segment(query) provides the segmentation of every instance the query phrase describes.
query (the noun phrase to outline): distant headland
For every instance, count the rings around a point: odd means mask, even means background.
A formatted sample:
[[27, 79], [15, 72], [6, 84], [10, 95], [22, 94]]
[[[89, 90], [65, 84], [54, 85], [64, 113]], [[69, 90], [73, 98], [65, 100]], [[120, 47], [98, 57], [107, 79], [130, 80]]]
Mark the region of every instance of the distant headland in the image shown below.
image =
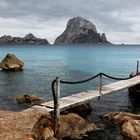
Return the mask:
[[30, 33], [28, 34], [24, 37], [13, 37], [10, 35], [5, 35], [1, 37], [0, 38], [0, 44], [1, 44], [4, 45], [2, 44], [11, 45], [49, 45], [49, 41], [48, 43], [47, 39], [43, 39], [35, 37], [33, 34]]
[[[62, 34], [58, 37], [56, 39], [54, 42], [54, 45], [67, 44], [111, 44], [107, 39], [105, 33], [100, 34], [99, 32], [98, 34], [96, 27], [93, 23], [88, 20], [81, 17], [75, 17], [71, 19], [70, 19], [67, 24], [66, 28]], [[24, 37], [13, 37], [10, 35], [5, 35], [1, 37], [0, 38], [0, 45], [6, 44], [7, 45], [50, 45], [50, 44], [47, 39], [43, 39], [35, 37], [31, 32]]]

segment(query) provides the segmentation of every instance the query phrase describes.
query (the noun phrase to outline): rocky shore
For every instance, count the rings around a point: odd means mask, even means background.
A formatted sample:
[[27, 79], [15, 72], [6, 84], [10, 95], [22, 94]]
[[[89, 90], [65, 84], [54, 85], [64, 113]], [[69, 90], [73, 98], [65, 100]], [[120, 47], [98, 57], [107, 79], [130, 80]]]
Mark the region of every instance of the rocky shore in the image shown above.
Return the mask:
[[121, 130], [123, 135], [124, 135], [132, 140], [140, 140], [140, 114], [137, 114], [139, 115], [123, 112], [112, 112], [114, 113], [110, 113], [104, 116], [105, 119], [117, 125], [116, 126], [116, 127], [119, 126]]
[[[45, 109], [38, 110], [40, 109], [34, 108], [28, 108], [28, 109], [21, 111], [0, 111], [0, 140], [57, 140], [57, 139], [54, 135], [54, 129], [53, 116], [50, 112], [49, 114]], [[61, 112], [60, 118], [59, 137], [65, 139], [82, 139], [88, 135], [86, 134], [91, 132], [95, 134], [99, 135], [99, 133], [106, 131], [107, 127], [103, 126], [104, 124], [100, 125], [96, 124], [97, 125], [88, 123], [85, 119], [90, 113], [92, 109], [92, 108], [89, 102], [85, 104], [81, 105], [71, 109]], [[140, 138], [140, 115], [133, 114], [124, 112], [113, 112], [100, 117], [104, 120], [105, 120], [114, 124], [114, 127], [122, 133], [126, 139], [139, 140]], [[16, 98], [17, 102], [20, 103], [31, 103], [32, 105], [37, 101], [42, 102], [42, 98], [38, 97], [34, 95], [24, 95]], [[94, 122], [94, 117], [93, 120]]]
[[[5, 111], [0, 111], [0, 140], [53, 140], [57, 139], [54, 137], [53, 125], [52, 116], [49, 112], [33, 109], [28, 109], [19, 112]], [[63, 138], [67, 137], [77, 139], [84, 137], [87, 132], [95, 131], [98, 128], [93, 124], [88, 124], [83, 118], [76, 114], [72, 113], [67, 113], [69, 114], [61, 115], [60, 118], [60, 122], [59, 137]]]

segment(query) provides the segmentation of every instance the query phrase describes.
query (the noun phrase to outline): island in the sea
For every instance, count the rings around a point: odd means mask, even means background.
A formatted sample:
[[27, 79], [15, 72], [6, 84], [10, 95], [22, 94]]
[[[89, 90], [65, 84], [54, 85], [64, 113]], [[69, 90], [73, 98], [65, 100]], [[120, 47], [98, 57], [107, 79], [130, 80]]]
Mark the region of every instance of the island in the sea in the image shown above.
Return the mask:
[[70, 19], [67, 24], [65, 31], [58, 37], [56, 39], [54, 43], [55, 44], [110, 44], [109, 40], [108, 42], [105, 34], [105, 33], [100, 34], [99, 32], [98, 34], [96, 27], [93, 23], [88, 20], [81, 17], [75, 17], [71, 19]]
[[[65, 31], [58, 37], [56, 39], [54, 42], [54, 45], [61, 44], [111, 44], [107, 39], [105, 33], [100, 34], [99, 32], [98, 34], [96, 27], [93, 23], [88, 20], [81, 17], [75, 17], [71, 19], [70, 19], [67, 24]], [[24, 37], [13, 37], [10, 35], [5, 35], [1, 37], [0, 38], [0, 46], [1, 44], [12, 45], [48, 45], [50, 44], [47, 39], [43, 39], [35, 37], [31, 32]]]
[[49, 41], [48, 43], [47, 39], [43, 39], [35, 37], [33, 34], [30, 33], [28, 34], [24, 37], [13, 37], [10, 35], [5, 35], [1, 37], [0, 38], [0, 44], [1, 44], [4, 45], [2, 44], [11, 45], [49, 45]]

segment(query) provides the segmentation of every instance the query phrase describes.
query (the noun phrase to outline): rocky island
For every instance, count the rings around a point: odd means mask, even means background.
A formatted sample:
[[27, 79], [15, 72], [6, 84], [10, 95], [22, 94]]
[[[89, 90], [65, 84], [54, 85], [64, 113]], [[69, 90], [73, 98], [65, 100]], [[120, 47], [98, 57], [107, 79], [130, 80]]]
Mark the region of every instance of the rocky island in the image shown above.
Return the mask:
[[70, 19], [67, 24], [65, 31], [58, 37], [56, 39], [54, 43], [55, 44], [84, 44], [82, 43], [89, 44], [110, 44], [109, 40], [108, 42], [105, 34], [106, 33], [99, 34], [101, 33], [98, 33], [95, 25], [91, 22], [81, 17], [75, 17], [71, 19]]
[[49, 41], [48, 43], [47, 39], [43, 39], [35, 37], [33, 34], [30, 33], [28, 34], [24, 37], [13, 37], [10, 35], [5, 35], [1, 37], [0, 38], [0, 45], [6, 44], [7, 45], [49, 45]]

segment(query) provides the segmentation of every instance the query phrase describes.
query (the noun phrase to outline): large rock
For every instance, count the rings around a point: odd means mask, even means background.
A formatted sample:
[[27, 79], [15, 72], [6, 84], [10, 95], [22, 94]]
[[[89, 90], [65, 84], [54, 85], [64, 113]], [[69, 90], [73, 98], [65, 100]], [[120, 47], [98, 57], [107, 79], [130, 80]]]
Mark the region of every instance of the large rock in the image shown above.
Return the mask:
[[104, 116], [104, 118], [112, 122], [121, 124], [122, 128], [122, 133], [126, 136], [133, 140], [140, 140], [140, 115], [138, 115], [122, 112], [113, 112], [115, 113], [110, 113]]
[[60, 122], [60, 137], [62, 138], [66, 137], [70, 137], [75, 139], [79, 139], [83, 137], [83, 135], [84, 137], [86, 133], [93, 131], [94, 131], [98, 128], [93, 124], [89, 124], [82, 118], [78, 115], [73, 113], [70, 113], [66, 115], [61, 115], [60, 120], [61, 124]]
[[[28, 109], [20, 112], [0, 111], [0, 140], [41, 140], [42, 138], [44, 128], [47, 126], [48, 126], [48, 129], [51, 124], [51, 122], [49, 121], [51, 117], [47, 112], [32, 109]], [[51, 129], [49, 129], [48, 132], [47, 138], [53, 137], [53, 133]]]
[[101, 35], [97, 32], [96, 27], [94, 24], [87, 20], [80, 17], [77, 17], [70, 19], [67, 24], [67, 26], [64, 32], [58, 37], [56, 39], [54, 44], [73, 44], [88, 43], [92, 44], [93, 43], [109, 43], [106, 38], [105, 34], [104, 33]]
[[11, 69], [12, 71], [15, 70], [13, 71], [21, 70], [24, 65], [25, 64], [14, 55], [12, 54], [7, 54], [5, 58], [0, 62], [0, 67], [1, 69], [10, 71]]
[[14, 44], [19, 45], [49, 45], [49, 41], [48, 43], [47, 39], [43, 39], [35, 37], [33, 34], [30, 33], [28, 34], [24, 37], [13, 37], [9, 35], [7, 35], [9, 36], [5, 35], [1, 37], [0, 38], [0, 44], [8, 44], [9, 45], [13, 44], [16, 45]]
[[[53, 126], [52, 119], [52, 115], [45, 111], [45, 109], [29, 109], [22, 111], [18, 112], [6, 111], [0, 111], [0, 140], [55, 140], [54, 135], [53, 129], [52, 124]], [[96, 130], [96, 126], [91, 124], [89, 124], [82, 118], [79, 115], [72, 113], [69, 114], [60, 116], [60, 131], [59, 136], [62, 138], [68, 137], [75, 138], [83, 138], [81, 137], [85, 135], [85, 133]]]

